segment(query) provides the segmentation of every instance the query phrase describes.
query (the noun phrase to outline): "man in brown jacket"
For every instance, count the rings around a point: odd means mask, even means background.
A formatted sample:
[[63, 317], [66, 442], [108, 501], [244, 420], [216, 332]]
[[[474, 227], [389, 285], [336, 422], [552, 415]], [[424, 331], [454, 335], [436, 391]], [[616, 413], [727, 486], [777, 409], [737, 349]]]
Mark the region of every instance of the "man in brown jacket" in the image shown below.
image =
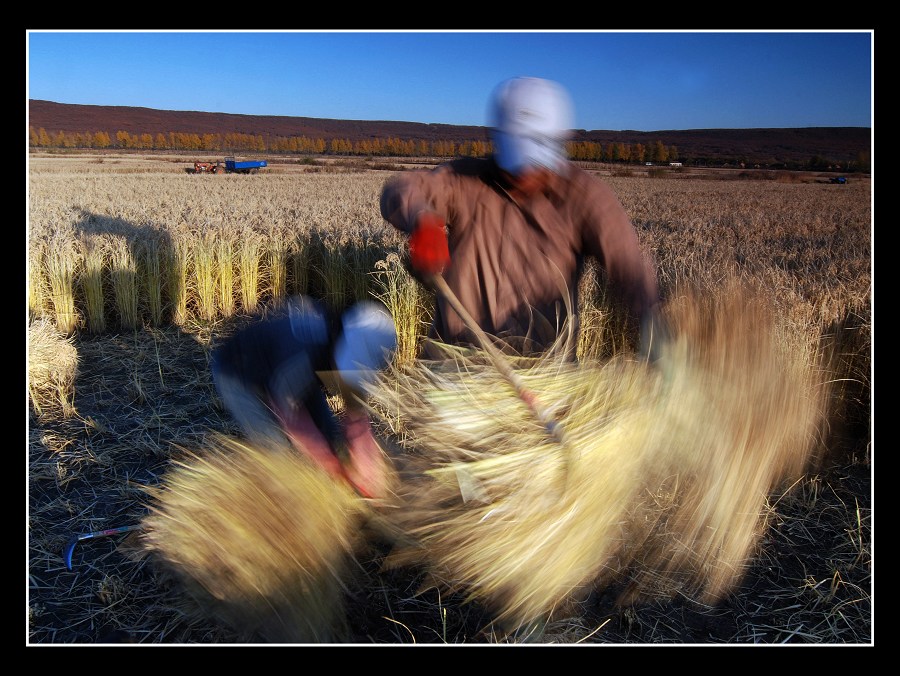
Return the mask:
[[[426, 283], [431, 276], [440, 273], [483, 332], [502, 338], [525, 354], [538, 354], [549, 348], [565, 328], [568, 302], [577, 323], [577, 290], [585, 256], [595, 257], [603, 268], [612, 291], [642, 328], [642, 351], [652, 357], [652, 334], [657, 323], [658, 290], [655, 271], [642, 254], [634, 227], [612, 189], [566, 159], [564, 144], [574, 121], [568, 93], [555, 82], [523, 77], [502, 82], [494, 92], [490, 113], [493, 154], [489, 159], [461, 158], [428, 170], [398, 174], [385, 185], [381, 197], [381, 215], [395, 227], [410, 235], [410, 267], [415, 276]], [[461, 318], [439, 297], [430, 337], [450, 344], [477, 344]]]

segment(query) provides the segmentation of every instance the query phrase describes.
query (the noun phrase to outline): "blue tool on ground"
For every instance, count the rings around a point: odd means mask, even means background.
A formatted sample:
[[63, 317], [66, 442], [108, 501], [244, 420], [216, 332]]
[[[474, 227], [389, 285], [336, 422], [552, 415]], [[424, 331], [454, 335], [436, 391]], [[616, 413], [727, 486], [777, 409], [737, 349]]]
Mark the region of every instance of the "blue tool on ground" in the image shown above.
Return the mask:
[[83, 540], [119, 534], [140, 529], [141, 525], [130, 525], [74, 536], [68, 543], [63, 551], [63, 557], [67, 570], [72, 571], [72, 554], [77, 543]]

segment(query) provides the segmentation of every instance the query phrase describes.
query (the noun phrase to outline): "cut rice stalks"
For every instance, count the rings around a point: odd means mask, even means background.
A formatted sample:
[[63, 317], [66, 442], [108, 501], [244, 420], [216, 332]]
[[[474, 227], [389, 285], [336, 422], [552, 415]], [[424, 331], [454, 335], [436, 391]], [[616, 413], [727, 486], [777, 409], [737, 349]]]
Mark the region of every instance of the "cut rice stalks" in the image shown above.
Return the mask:
[[344, 599], [365, 506], [347, 486], [336, 482], [301, 455], [289, 449], [260, 448], [229, 437], [215, 436], [201, 454], [191, 454], [175, 464], [159, 487], [148, 489], [151, 497], [150, 514], [144, 519], [138, 547], [143, 555], [151, 557], [163, 572], [180, 581], [188, 595], [188, 615], [225, 624], [245, 641], [275, 643], [317, 643], [338, 641], [344, 629]]
[[777, 331], [770, 310], [738, 286], [709, 301], [687, 298], [670, 309], [671, 342], [660, 362], [651, 366], [621, 354], [605, 363], [571, 363], [552, 351], [538, 360], [516, 360], [517, 373], [563, 425], [574, 454], [564, 474], [565, 456], [483, 354], [449, 348], [446, 362], [423, 362], [385, 374], [370, 392], [374, 412], [403, 439], [403, 482], [384, 514], [400, 536], [388, 564], [424, 566], [436, 584], [490, 607], [502, 627], [513, 629], [545, 620], [600, 585], [629, 581], [628, 600], [685, 594], [710, 602], [729, 592], [740, 579], [762, 531], [768, 496], [804, 470], [817, 440], [826, 393], [811, 350], [804, 341], [790, 341]]
[[79, 364], [78, 351], [74, 344], [74, 337], [64, 335], [56, 329], [55, 325], [48, 319], [37, 319], [29, 323], [27, 338], [28, 395], [31, 406], [36, 414], [41, 415], [48, 408], [61, 411], [65, 417], [75, 414], [74, 402], [74, 386]]

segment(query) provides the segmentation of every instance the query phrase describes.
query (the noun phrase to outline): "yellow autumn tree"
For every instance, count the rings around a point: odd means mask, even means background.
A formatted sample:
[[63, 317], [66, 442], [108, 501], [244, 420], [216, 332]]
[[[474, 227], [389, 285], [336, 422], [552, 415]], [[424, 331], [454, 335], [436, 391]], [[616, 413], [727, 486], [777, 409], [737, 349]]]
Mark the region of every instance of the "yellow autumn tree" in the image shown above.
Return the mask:
[[668, 151], [667, 147], [663, 144], [661, 140], [657, 140], [655, 144], [653, 149], [652, 154], [653, 161], [663, 163], [668, 161]]

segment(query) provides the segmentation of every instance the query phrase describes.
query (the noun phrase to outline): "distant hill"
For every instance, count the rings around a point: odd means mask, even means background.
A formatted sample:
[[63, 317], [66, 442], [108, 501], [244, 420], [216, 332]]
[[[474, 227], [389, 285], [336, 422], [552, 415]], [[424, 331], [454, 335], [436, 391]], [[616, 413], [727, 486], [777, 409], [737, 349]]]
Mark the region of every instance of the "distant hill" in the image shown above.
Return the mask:
[[[249, 134], [267, 137], [307, 137], [313, 139], [346, 139], [353, 142], [377, 138], [454, 142], [488, 140], [487, 127], [391, 121], [338, 120], [301, 117], [246, 115], [195, 111], [171, 111], [137, 107], [106, 106], [67, 104], [41, 100], [29, 100], [29, 126], [49, 132], [83, 133], [106, 132], [112, 139], [119, 130], [133, 135], [177, 132], [203, 134]], [[798, 128], [668, 130], [651, 131], [575, 130], [573, 137], [575, 141], [653, 145], [659, 141], [668, 147], [674, 146], [682, 160], [706, 163], [743, 162], [768, 166], [805, 164], [815, 157], [841, 163], [854, 162], [871, 154], [871, 127], [811, 127]]]

